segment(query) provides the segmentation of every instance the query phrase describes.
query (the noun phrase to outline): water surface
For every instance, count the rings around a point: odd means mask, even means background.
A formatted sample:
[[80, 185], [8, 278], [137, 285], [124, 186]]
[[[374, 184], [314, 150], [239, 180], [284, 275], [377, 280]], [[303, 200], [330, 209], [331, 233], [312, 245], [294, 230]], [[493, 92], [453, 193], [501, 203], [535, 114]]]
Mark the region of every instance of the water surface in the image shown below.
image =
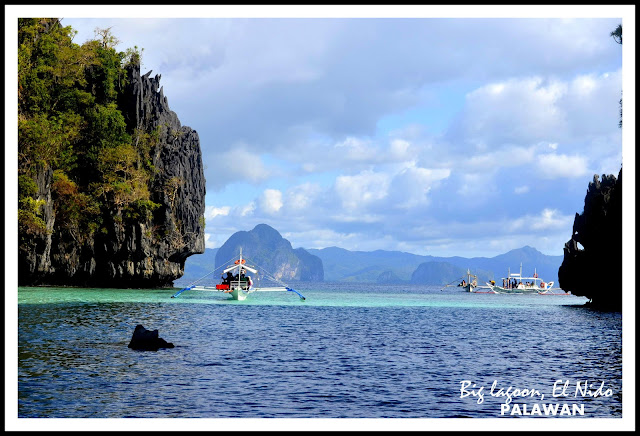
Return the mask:
[[[578, 381], [603, 382], [612, 392], [611, 397], [554, 399], [585, 405], [585, 417], [621, 417], [621, 313], [596, 312], [583, 307], [585, 298], [566, 296], [468, 294], [452, 288], [367, 285], [363, 284], [307, 283], [295, 287], [308, 298], [303, 302], [293, 293], [252, 294], [246, 301], [232, 301], [224, 294], [188, 290], [176, 298], [170, 298], [178, 289], [127, 290], [62, 288], [19, 288], [18, 327], [18, 417], [95, 418], [169, 418], [173, 417], [236, 418], [380, 418], [499, 417], [502, 398], [486, 397], [481, 405], [473, 398], [460, 398], [461, 381], [469, 380], [488, 391], [495, 380], [501, 387], [534, 388], [546, 393], [544, 403], [550, 402], [552, 387], [557, 380], [570, 380], [572, 396]], [[127, 348], [136, 324], [159, 330], [160, 336], [176, 347], [147, 353]]]

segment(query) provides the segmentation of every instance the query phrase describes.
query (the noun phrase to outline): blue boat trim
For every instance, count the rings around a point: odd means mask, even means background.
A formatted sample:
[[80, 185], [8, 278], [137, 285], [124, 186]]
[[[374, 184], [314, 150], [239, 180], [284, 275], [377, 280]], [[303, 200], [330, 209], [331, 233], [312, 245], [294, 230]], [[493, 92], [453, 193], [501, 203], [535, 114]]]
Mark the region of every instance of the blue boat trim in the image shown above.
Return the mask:
[[302, 300], [306, 300], [306, 298], [301, 294], [297, 291], [291, 288], [287, 287], [286, 286], [286, 290], [292, 292], [296, 293]]
[[184, 291], [193, 289], [195, 286], [196, 285], [192, 285], [182, 289], [173, 295], [171, 298], [175, 298], [179, 296]]

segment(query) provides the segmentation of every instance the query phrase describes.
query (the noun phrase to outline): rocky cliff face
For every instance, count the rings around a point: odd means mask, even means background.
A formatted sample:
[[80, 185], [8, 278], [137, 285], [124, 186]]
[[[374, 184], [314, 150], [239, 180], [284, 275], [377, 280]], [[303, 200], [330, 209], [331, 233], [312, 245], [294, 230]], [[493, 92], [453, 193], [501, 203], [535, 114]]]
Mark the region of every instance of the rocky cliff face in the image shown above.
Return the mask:
[[310, 281], [323, 281], [324, 275], [322, 260], [301, 248], [293, 249], [290, 242], [282, 237], [279, 232], [267, 225], [260, 224], [250, 231], [242, 231], [234, 233], [218, 250], [216, 254], [216, 268], [236, 259], [241, 246], [245, 257], [260, 270], [264, 269], [278, 279], [285, 281], [289, 280]]
[[571, 239], [565, 244], [563, 261], [558, 272], [559, 285], [563, 289], [576, 295], [589, 297], [593, 306], [605, 309], [620, 310], [622, 305], [622, 169], [617, 179], [614, 175], [603, 175], [600, 181], [597, 174], [589, 184], [582, 214], [576, 214]]
[[36, 235], [19, 247], [19, 285], [39, 285], [43, 284], [112, 287], [156, 287], [169, 286], [183, 274], [185, 259], [193, 254], [204, 252], [204, 213], [205, 183], [199, 139], [197, 132], [181, 124], [176, 114], [169, 109], [168, 101], [159, 85], [160, 75], [150, 78], [150, 72], [141, 77], [139, 64], [126, 69], [130, 79], [119, 104], [130, 130], [139, 129], [149, 132], [157, 129], [159, 136], [153, 151], [152, 161], [155, 172], [148, 186], [151, 201], [160, 205], [150, 216], [131, 219], [115, 209], [102, 212], [102, 227], [87, 238], [78, 238], [73, 229], [58, 227], [52, 197], [53, 172], [49, 169], [39, 170], [35, 181], [38, 187], [37, 199], [43, 203], [41, 209], [47, 229], [46, 234]]

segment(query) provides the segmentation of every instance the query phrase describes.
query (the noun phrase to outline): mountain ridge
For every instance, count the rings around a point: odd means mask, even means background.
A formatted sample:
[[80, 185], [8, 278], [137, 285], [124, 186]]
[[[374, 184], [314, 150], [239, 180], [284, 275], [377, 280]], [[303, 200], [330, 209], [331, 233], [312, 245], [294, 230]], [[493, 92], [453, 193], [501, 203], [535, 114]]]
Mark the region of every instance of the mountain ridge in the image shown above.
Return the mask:
[[[396, 283], [443, 285], [461, 278], [469, 268], [472, 274], [477, 275], [479, 284], [506, 276], [509, 269], [513, 272], [519, 271], [521, 262], [524, 275], [533, 274], [534, 270], [546, 281], [557, 281], [558, 269], [564, 256], [552, 256], [543, 254], [533, 247], [526, 245], [493, 257], [480, 257], [466, 258], [461, 256], [441, 257], [422, 255], [399, 251], [376, 250], [372, 251], [352, 251], [339, 247], [333, 246], [320, 249], [304, 249], [306, 253], [313, 255], [323, 263], [324, 281], [335, 282]], [[197, 278], [195, 271], [206, 273], [203, 269], [195, 269], [201, 264], [191, 266], [193, 255], [185, 267], [185, 276]], [[434, 268], [432, 264], [447, 264], [442, 268]], [[205, 249], [205, 255], [210, 251], [220, 249]], [[420, 268], [423, 273], [415, 274]]]
[[323, 265], [320, 259], [302, 248], [293, 249], [292, 244], [275, 229], [265, 224], [258, 224], [250, 231], [239, 231], [233, 234], [218, 250], [215, 256], [215, 269], [223, 266], [228, 260], [239, 254], [240, 248], [245, 256], [279, 280], [323, 281], [324, 277]]
[[[513, 272], [519, 270], [521, 262], [523, 267], [523, 275], [533, 274], [534, 270], [547, 281], [557, 281], [557, 272], [564, 256], [552, 256], [543, 254], [533, 247], [526, 245], [493, 257], [479, 257], [467, 258], [459, 256], [445, 257], [426, 255], [418, 255], [406, 252], [379, 250], [366, 252], [362, 251], [351, 251], [337, 247], [329, 247], [322, 249], [308, 249], [309, 252], [316, 255], [322, 259], [325, 269], [325, 281], [351, 281], [376, 282], [379, 275], [383, 274], [386, 278], [392, 273], [401, 280], [410, 283], [441, 284], [454, 280], [462, 276], [457, 273], [470, 269], [472, 274], [478, 275], [479, 283], [506, 276], [509, 269]], [[413, 275], [420, 265], [429, 262], [447, 263], [457, 268], [456, 273], [423, 276], [419, 279]]]

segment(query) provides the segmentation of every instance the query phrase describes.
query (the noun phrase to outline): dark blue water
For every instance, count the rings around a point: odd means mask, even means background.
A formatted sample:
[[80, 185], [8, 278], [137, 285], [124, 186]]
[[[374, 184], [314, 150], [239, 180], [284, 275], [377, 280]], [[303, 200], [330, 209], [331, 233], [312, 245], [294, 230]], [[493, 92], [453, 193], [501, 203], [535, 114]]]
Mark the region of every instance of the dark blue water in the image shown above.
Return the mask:
[[[432, 287], [412, 288], [346, 284], [308, 284], [297, 287], [308, 299], [303, 303], [293, 293], [255, 294], [244, 302], [228, 301], [223, 294], [189, 291], [174, 299], [169, 298], [176, 290], [121, 290], [20, 288], [18, 314], [18, 417], [96, 418], [223, 417], [252, 418], [380, 418], [499, 417], [504, 398], [491, 397], [488, 391], [495, 380], [501, 388], [537, 389], [545, 395], [543, 403], [584, 404], [585, 417], [622, 417], [622, 385], [621, 314], [596, 312], [582, 307], [585, 299], [572, 296], [505, 295], [470, 294], [454, 290], [442, 292]], [[136, 324], [158, 330], [162, 338], [175, 344], [175, 348], [149, 352], [134, 351], [127, 347]], [[576, 382], [586, 382], [610, 389], [610, 397], [574, 398]], [[485, 387], [485, 400], [479, 405], [474, 397], [460, 398], [463, 379]], [[552, 399], [552, 386], [557, 380], [570, 381], [570, 397]], [[527, 397], [513, 402], [534, 404]]]

